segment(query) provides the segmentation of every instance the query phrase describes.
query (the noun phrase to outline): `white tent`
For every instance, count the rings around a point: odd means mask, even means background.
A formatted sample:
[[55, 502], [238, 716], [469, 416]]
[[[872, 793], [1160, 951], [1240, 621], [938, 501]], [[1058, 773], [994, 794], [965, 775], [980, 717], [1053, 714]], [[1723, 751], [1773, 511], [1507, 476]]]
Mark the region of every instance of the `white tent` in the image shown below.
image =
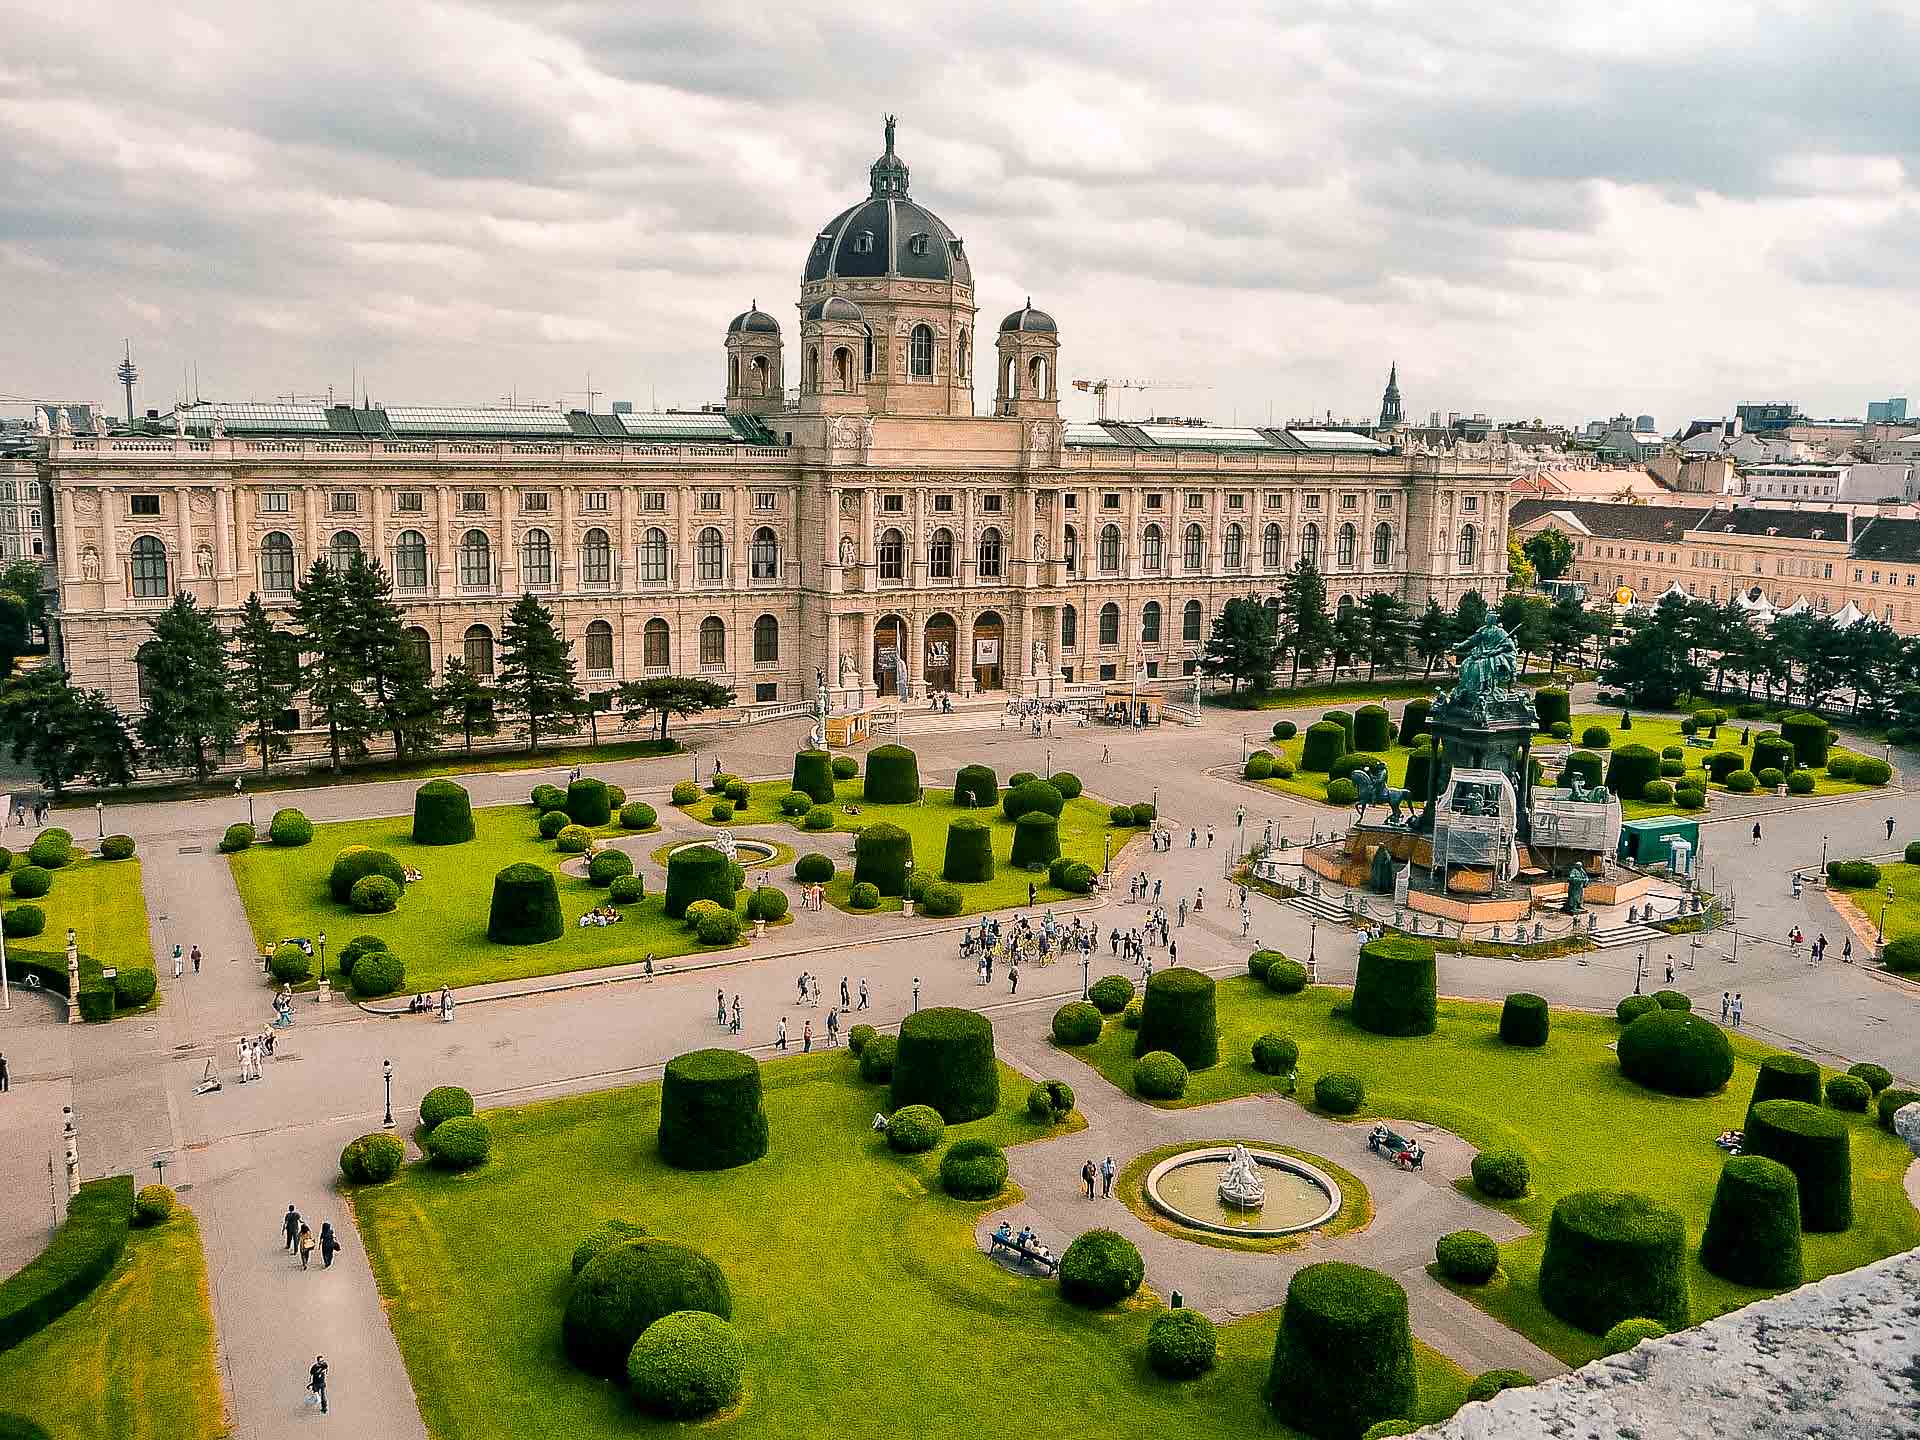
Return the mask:
[[1857, 608], [1850, 599], [1844, 608], [1832, 616], [1832, 622], [1836, 628], [1845, 629], [1869, 617]]
[[1804, 595], [1795, 600], [1793, 604], [1779, 611], [1779, 616], [1783, 618], [1808, 613], [1812, 608]]
[[1683, 601], [1693, 598], [1676, 580], [1653, 601], [1655, 607], [1669, 598], [1673, 598]]

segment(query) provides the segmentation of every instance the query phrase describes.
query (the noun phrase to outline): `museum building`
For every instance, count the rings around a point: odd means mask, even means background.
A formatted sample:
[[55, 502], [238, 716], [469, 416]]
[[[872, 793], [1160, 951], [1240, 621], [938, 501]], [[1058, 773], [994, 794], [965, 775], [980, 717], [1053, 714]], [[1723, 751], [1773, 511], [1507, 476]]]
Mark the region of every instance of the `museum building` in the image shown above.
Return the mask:
[[181, 592], [230, 617], [254, 591], [281, 613], [315, 558], [377, 557], [390, 573], [420, 655], [436, 670], [449, 655], [491, 673], [508, 609], [523, 592], [541, 596], [569, 637], [585, 690], [660, 673], [702, 674], [735, 686], [740, 707], [809, 701], [821, 681], [865, 701], [906, 691], [1064, 693], [1075, 684], [1191, 677], [1214, 618], [1231, 596], [1272, 596], [1300, 558], [1315, 560], [1337, 605], [1386, 590], [1413, 607], [1504, 587], [1509, 462], [1504, 445], [1398, 446], [1352, 430], [1062, 421], [1059, 410], [1061, 330], [1030, 302], [994, 327], [992, 413], [975, 414], [976, 313], [970, 251], [959, 235], [912, 197], [890, 124], [866, 197], [830, 219], [810, 241], [801, 274], [792, 357], [781, 322], [754, 303], [724, 331], [724, 407], [647, 415], [530, 408], [200, 403], [118, 436], [42, 415], [34, 461], [53, 501], [60, 647], [75, 682], [138, 710], [142, 685], [134, 657], [151, 617]]

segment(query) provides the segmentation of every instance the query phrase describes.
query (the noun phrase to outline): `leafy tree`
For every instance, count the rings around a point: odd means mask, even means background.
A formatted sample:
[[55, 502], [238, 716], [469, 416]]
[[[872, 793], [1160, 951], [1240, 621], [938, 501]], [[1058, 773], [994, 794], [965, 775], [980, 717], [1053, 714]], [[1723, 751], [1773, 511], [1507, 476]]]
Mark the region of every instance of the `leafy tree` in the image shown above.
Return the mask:
[[1377, 667], [1404, 668], [1406, 664], [1413, 617], [1397, 596], [1376, 590], [1366, 600], [1364, 610], [1366, 633], [1364, 653], [1368, 662], [1368, 680], [1373, 681]]
[[28, 608], [18, 596], [5, 590], [0, 590], [0, 678], [12, 674], [16, 660], [33, 648]]
[[1451, 621], [1434, 598], [1430, 597], [1414, 631], [1413, 644], [1416, 655], [1425, 662], [1425, 675], [1430, 678], [1435, 665], [1449, 654], [1451, 639]]
[[530, 751], [537, 752], [543, 723], [553, 718], [572, 719], [583, 700], [574, 678], [571, 642], [563, 638], [554, 624], [553, 613], [529, 592], [516, 603], [503, 629], [501, 661], [496, 690], [512, 712], [522, 717], [527, 729]]
[[625, 723], [632, 723], [650, 713], [657, 713], [659, 719], [658, 738], [663, 744], [668, 738], [668, 724], [670, 713], [686, 717], [731, 705], [736, 697], [732, 687], [698, 677], [660, 676], [624, 683], [618, 687], [617, 699]]
[[1214, 624], [1200, 661], [1202, 672], [1211, 677], [1229, 676], [1234, 694], [1244, 682], [1256, 694], [1269, 688], [1277, 655], [1275, 616], [1261, 602], [1247, 597], [1235, 597], [1226, 601]]
[[1340, 667], [1365, 655], [1368, 641], [1368, 626], [1366, 613], [1362, 608], [1347, 601], [1341, 605], [1335, 617], [1331, 644], [1334, 662], [1334, 677], [1337, 681]]
[[435, 750], [440, 737], [439, 712], [431, 693], [430, 678], [407, 638], [403, 614], [393, 599], [392, 580], [378, 560], [369, 561], [356, 551], [341, 576], [346, 660], [370, 698], [375, 719], [391, 739], [396, 757], [403, 759]]
[[490, 735], [497, 731], [494, 692], [483, 677], [471, 669], [459, 658], [448, 658], [442, 669], [442, 679], [433, 697], [443, 717], [462, 734], [466, 751], [471, 752], [475, 733]]
[[212, 772], [212, 751], [223, 752], [236, 740], [241, 719], [228, 685], [226, 641], [209, 612], [200, 609], [192, 595], [180, 594], [150, 625], [152, 635], [136, 652], [147, 686], [147, 711], [138, 724], [141, 746], [163, 766], [190, 768], [198, 780], [205, 781]]
[[1542, 597], [1515, 591], [1503, 596], [1498, 611], [1500, 622], [1512, 637], [1519, 653], [1520, 668], [1524, 671], [1528, 658], [1548, 643], [1548, 618], [1551, 608]]
[[1560, 578], [1570, 566], [1574, 557], [1573, 545], [1569, 538], [1556, 527], [1550, 526], [1529, 537], [1522, 548], [1539, 582], [1548, 582]]
[[1292, 684], [1297, 685], [1299, 672], [1303, 661], [1311, 670], [1328, 653], [1334, 642], [1334, 627], [1326, 607], [1326, 590], [1323, 578], [1311, 560], [1303, 557], [1282, 581], [1277, 629], [1279, 644], [1292, 655]]
[[1534, 586], [1536, 575], [1535, 568], [1516, 534], [1509, 532], [1507, 539], [1507, 551], [1508, 573], [1506, 585], [1507, 590], [1527, 590]]
[[1450, 623], [1450, 641], [1456, 647], [1463, 643], [1481, 628], [1489, 612], [1488, 604], [1478, 590], [1468, 590], [1459, 598]]
[[1671, 706], [1682, 693], [1695, 693], [1704, 681], [1704, 673], [1691, 659], [1685, 622], [1686, 604], [1674, 598], [1662, 602], [1651, 616], [1637, 623], [1628, 638], [1608, 651], [1602, 663], [1601, 683], [1626, 694], [1632, 706], [1662, 710]]
[[299, 649], [293, 635], [276, 627], [257, 594], [249, 594], [232, 639], [233, 666], [229, 678], [229, 689], [242, 728], [241, 737], [256, 747], [264, 775], [270, 772], [272, 759], [291, 751], [291, 741], [279, 724], [280, 716], [291, 706], [299, 679]]
[[55, 665], [43, 665], [0, 686], [0, 739], [4, 739], [15, 762], [28, 764], [41, 783], [58, 795], [73, 779], [85, 776], [102, 785], [116, 786], [130, 783], [136, 751], [125, 720], [100, 690], [82, 692], [72, 687], [67, 673]]
[[79, 693], [71, 720], [75, 728], [70, 756], [78, 774], [100, 787], [123, 787], [132, 783], [137, 755], [136, 746], [124, 716], [100, 689]]
[[331, 768], [338, 773], [344, 752], [354, 758], [364, 757], [375, 720], [362, 693], [343, 578], [324, 558], [316, 559], [294, 593], [293, 617], [303, 658], [304, 691], [327, 724]]
[[43, 571], [39, 564], [29, 559], [15, 559], [0, 568], [0, 593], [12, 595], [18, 598], [26, 612], [27, 623], [32, 629], [44, 631], [46, 619], [46, 593], [43, 587]]
[[1890, 625], [1878, 620], [1865, 620], [1845, 631], [1846, 657], [1846, 684], [1854, 693], [1854, 710], [1857, 715], [1864, 705], [1869, 714], [1879, 719], [1886, 714], [1899, 683], [1906, 645]]

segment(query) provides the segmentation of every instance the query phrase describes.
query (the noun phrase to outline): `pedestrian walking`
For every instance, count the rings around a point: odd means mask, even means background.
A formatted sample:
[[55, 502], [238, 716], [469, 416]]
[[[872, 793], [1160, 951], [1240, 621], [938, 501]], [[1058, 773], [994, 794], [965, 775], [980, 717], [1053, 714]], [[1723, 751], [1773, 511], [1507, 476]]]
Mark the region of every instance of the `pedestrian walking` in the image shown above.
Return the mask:
[[1197, 829], [1190, 827], [1189, 836], [1189, 848], [1196, 848], [1198, 835]]
[[1742, 1028], [1744, 1008], [1743, 995], [1736, 991], [1732, 1003], [1732, 1020], [1733, 1028]]
[[1760, 843], [1762, 832], [1762, 826], [1757, 820], [1752, 827], [1752, 843], [1755, 847]]
[[1103, 1198], [1110, 1198], [1112, 1193], [1112, 1186], [1116, 1171], [1115, 1162], [1109, 1154], [1101, 1163], [1100, 1170]]
[[811, 1021], [809, 1017], [803, 1024], [803, 1053], [811, 1054], [812, 1036]]
[[724, 990], [716, 988], [716, 1021], [724, 1027], [727, 1022], [727, 1011]]
[[650, 982], [654, 979], [654, 954], [650, 951], [644, 958], [644, 969], [645, 979]]
[[1674, 983], [1675, 975], [1675, 970], [1672, 958], [1670, 956], [1666, 958], [1665, 967], [1665, 983], [1670, 986]]
[[839, 986], [840, 1004], [839, 1008], [843, 1013], [850, 1008], [850, 1001], [848, 977], [843, 975]]
[[1202, 911], [1204, 907], [1204, 886], [1197, 887], [1194, 909], [1195, 913]]
[[1885, 821], [1887, 834], [1887, 838], [1890, 842], [1894, 833], [1896, 823], [1894, 817], [1889, 816]]
[[1090, 1200], [1095, 1199], [1095, 1190], [1097, 1175], [1097, 1168], [1093, 1159], [1089, 1158], [1083, 1165], [1081, 1172], [1081, 1177], [1086, 1189], [1086, 1197]]
[[787, 1019], [783, 1015], [779, 1022], [775, 1049], [783, 1051], [787, 1050]]
[[343, 1248], [329, 1221], [323, 1223], [318, 1242], [324, 1268], [330, 1268], [335, 1255]]
[[1027, 904], [1030, 909], [1036, 902], [1037, 896], [1037, 887], [1035, 882], [1029, 881]]
[[197, 975], [201, 972], [202, 956], [201, 948], [197, 944], [192, 947], [190, 954], [193, 972]]
[[740, 994], [736, 992], [733, 998], [731, 1016], [731, 1033], [738, 1034], [742, 1029], [742, 1007]]
[[864, 1011], [869, 1005], [869, 995], [867, 978], [863, 977], [858, 984], [858, 1001], [856, 1009]]
[[310, 1369], [308, 1387], [313, 1403], [317, 1403], [322, 1415], [328, 1413], [327, 1383], [328, 1365], [323, 1356], [317, 1355]]
[[1008, 970], [1009, 992], [1010, 996], [1017, 994], [1019, 975], [1017, 962], [1010, 963]]
[[[1170, 965], [1177, 965], [1177, 941], [1170, 941], [1168, 947]], [[1149, 961], [1148, 970], [1149, 976], [1151, 972], [1151, 966]]]
[[303, 1223], [298, 1232], [298, 1251], [302, 1270], [308, 1269], [311, 1256], [316, 1246], [316, 1240], [313, 1232], [309, 1226]]
[[1110, 748], [1103, 746], [1101, 759], [1101, 763], [1105, 764], [1110, 762]]
[[1853, 942], [1850, 935], [1844, 942], [1842, 955], [1843, 963], [1852, 963], [1853, 947]]
[[1730, 1016], [1731, 998], [1730, 992], [1724, 992], [1720, 1004], [1720, 1020], [1723, 1026], [1727, 1024]]
[[828, 1045], [837, 1047], [839, 1043], [838, 1036], [838, 1018], [841, 1011], [830, 1007], [828, 1012], [826, 1029]]
[[184, 955], [181, 947], [177, 944], [173, 948], [172, 962], [173, 966], [173, 977], [177, 980], [183, 977], [184, 969]]
[[1213, 824], [1209, 824], [1206, 831], [1206, 845], [1209, 849], [1213, 848], [1215, 837], [1215, 828]]
[[6, 1093], [10, 1088], [10, 1082], [7, 1063], [4, 1053], [0, 1051], [0, 1093]]
[[298, 1237], [302, 1224], [301, 1218], [295, 1206], [290, 1203], [283, 1219], [283, 1232], [288, 1253], [293, 1253], [297, 1246]]

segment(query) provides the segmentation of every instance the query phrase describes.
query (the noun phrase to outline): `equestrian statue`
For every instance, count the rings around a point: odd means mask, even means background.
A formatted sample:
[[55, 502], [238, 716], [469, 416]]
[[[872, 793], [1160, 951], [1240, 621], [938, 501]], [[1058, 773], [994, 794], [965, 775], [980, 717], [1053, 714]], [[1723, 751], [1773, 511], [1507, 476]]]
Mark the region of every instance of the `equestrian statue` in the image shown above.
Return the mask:
[[1386, 767], [1383, 762], [1375, 761], [1369, 766], [1351, 771], [1350, 778], [1356, 789], [1356, 825], [1364, 821], [1366, 809], [1372, 804], [1384, 804], [1390, 806], [1389, 825], [1404, 825], [1401, 806], [1409, 801], [1409, 793], [1406, 789], [1391, 787], [1388, 783]]

